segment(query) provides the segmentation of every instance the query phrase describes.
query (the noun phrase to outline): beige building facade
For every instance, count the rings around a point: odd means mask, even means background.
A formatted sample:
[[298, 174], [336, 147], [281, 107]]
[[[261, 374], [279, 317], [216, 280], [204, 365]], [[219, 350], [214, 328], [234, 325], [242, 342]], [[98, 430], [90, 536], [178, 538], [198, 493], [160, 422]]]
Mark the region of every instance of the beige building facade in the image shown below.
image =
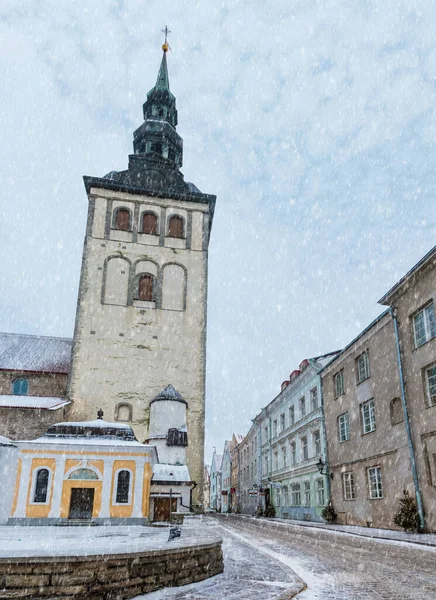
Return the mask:
[[401, 279], [379, 302], [392, 308], [397, 324], [399, 346], [401, 351], [401, 363], [404, 386], [404, 399], [410, 421], [411, 439], [415, 456], [418, 497], [422, 505], [423, 526], [428, 530], [436, 532], [436, 323], [435, 312], [436, 290], [436, 246]]
[[331, 498], [340, 523], [354, 525], [388, 528], [395, 528], [393, 519], [398, 507], [398, 501], [404, 488], [414, 493], [414, 487], [402, 405], [393, 320], [389, 311], [385, 311], [339, 354], [322, 372], [322, 380], [328, 460], [330, 476]]
[[69, 386], [69, 397], [73, 403], [72, 418], [88, 421], [100, 407], [109, 418], [131, 424], [140, 442], [148, 437], [150, 401], [170, 383], [187, 402], [186, 426], [189, 432], [187, 463], [192, 480], [196, 482], [193, 503], [200, 505], [203, 485], [208, 243], [216, 197], [201, 193], [193, 184], [185, 183], [181, 171], [183, 142], [176, 132], [177, 114], [174, 96], [170, 93], [165, 50], [156, 85], [148, 94], [144, 107], [144, 122], [134, 133], [134, 154], [130, 156], [127, 171], [113, 172], [102, 178], [84, 178], [89, 203]]

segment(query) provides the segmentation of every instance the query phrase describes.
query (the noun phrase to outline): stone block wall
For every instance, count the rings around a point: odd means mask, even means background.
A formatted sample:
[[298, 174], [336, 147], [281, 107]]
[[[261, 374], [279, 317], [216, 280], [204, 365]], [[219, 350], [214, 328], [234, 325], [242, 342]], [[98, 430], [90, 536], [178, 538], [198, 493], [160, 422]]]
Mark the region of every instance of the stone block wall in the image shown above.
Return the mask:
[[223, 571], [223, 559], [220, 540], [212, 543], [200, 544], [186, 548], [176, 547], [130, 554], [80, 557], [53, 557], [0, 559], [0, 599], [90, 600], [123, 600], [154, 591], [164, 587], [180, 586], [206, 579]]
[[30, 440], [35, 439], [43, 435], [52, 424], [68, 420], [71, 406], [67, 405], [59, 409], [52, 410], [29, 408], [12, 408], [0, 407], [0, 434], [12, 440]]

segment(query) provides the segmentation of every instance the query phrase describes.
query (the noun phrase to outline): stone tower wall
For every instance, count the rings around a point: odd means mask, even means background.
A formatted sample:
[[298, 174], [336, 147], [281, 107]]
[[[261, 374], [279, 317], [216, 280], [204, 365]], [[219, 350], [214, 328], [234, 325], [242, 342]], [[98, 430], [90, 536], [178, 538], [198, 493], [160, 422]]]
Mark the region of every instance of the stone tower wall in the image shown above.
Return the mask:
[[[142, 441], [148, 436], [149, 402], [170, 382], [188, 403], [187, 422], [189, 441], [187, 461], [192, 479], [199, 484], [193, 494], [193, 503], [199, 503], [196, 492], [202, 490], [204, 441], [205, 370], [207, 281], [207, 252], [209, 225], [209, 207], [207, 203], [159, 198], [91, 187], [89, 198], [89, 210], [80, 284], [69, 389], [69, 397], [73, 402], [71, 418], [79, 420], [94, 419], [98, 409], [103, 408], [106, 420], [117, 419], [117, 405], [124, 403], [130, 405], [132, 412], [132, 425], [138, 440]], [[146, 271], [156, 277], [155, 303], [133, 299], [137, 274]], [[139, 227], [142, 211], [152, 209], [158, 216], [158, 235], [141, 234]], [[131, 211], [132, 231], [114, 230], [115, 210], [123, 206]], [[168, 219], [173, 213], [184, 218], [185, 239], [168, 238]]]

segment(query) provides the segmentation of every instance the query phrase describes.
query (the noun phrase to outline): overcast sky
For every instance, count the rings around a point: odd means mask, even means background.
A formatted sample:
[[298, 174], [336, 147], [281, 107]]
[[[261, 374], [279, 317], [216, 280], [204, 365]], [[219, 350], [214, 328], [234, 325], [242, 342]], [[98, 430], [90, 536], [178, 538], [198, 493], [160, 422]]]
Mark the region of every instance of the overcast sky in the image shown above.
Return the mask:
[[82, 175], [102, 176], [109, 171], [126, 169], [133, 131], [142, 121], [142, 102], [155, 81], [161, 57], [162, 26], [171, 28], [169, 63], [171, 89], [176, 96], [179, 115], [178, 133], [184, 138], [184, 178], [218, 197], [210, 247], [206, 456], [209, 463], [213, 445], [221, 449], [225, 438], [248, 431], [250, 419], [278, 393], [281, 383], [303, 359], [343, 347], [382, 310], [376, 300], [436, 242], [435, 190], [436, 2], [432, 0], [206, 0], [202, 2], [165, 0], [31, 1], [3, 0], [0, 7], [1, 179], [0, 229], [2, 256], [0, 267], [0, 331], [72, 336], [87, 205]]

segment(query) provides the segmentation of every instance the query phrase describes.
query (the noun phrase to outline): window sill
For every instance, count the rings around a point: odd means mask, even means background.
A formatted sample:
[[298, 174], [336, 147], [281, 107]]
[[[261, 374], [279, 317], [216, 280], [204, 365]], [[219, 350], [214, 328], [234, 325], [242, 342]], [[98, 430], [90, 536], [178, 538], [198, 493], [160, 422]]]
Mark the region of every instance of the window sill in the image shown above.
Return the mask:
[[362, 432], [361, 435], [362, 436], [363, 436], [367, 435], [376, 431], [376, 428], [375, 428], [371, 430], [366, 432]]
[[436, 340], [436, 336], [433, 336], [418, 346], [414, 345], [412, 352], [414, 352], [420, 349], [425, 346], [430, 342], [434, 340]]
[[384, 496], [380, 496], [382, 497], [372, 498], [370, 496], [369, 500], [371, 501], [376, 500], [380, 500], [384, 499]]
[[342, 444], [347, 442], [350, 441], [350, 438], [349, 438], [345, 440], [339, 440], [339, 443]]
[[136, 299], [134, 300], [133, 301], [133, 305], [134, 307], [143, 308], [156, 309], [156, 303], [153, 301], [144, 301]]
[[369, 375], [363, 379], [359, 381], [357, 381], [356, 386], [357, 386], [363, 383], [372, 377], [370, 376], [372, 375]]

